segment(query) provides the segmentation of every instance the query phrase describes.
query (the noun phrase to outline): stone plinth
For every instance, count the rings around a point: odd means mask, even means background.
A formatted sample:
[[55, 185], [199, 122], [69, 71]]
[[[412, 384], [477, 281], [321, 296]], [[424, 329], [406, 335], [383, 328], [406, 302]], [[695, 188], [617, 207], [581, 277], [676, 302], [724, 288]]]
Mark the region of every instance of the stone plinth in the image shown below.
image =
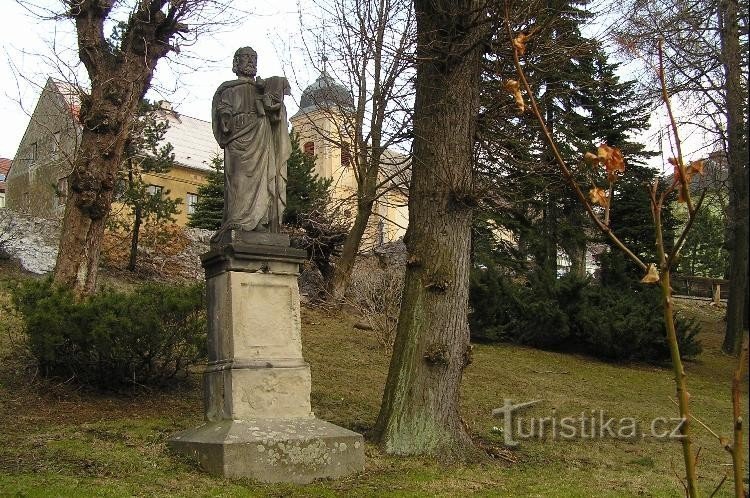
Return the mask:
[[275, 419], [225, 420], [207, 423], [195, 429], [185, 431], [173, 437], [169, 445], [182, 453], [197, 457], [202, 468], [215, 475], [253, 478], [263, 482], [290, 482], [304, 484], [318, 478], [332, 478], [341, 477], [364, 469], [364, 444], [361, 435], [327, 422], [313, 419]]
[[266, 482], [306, 482], [323, 477], [336, 477], [364, 469], [364, 443], [361, 435], [314, 418], [310, 404], [310, 367], [302, 358], [300, 307], [297, 279], [300, 264], [306, 256], [305, 252], [290, 247], [277, 236], [255, 238], [255, 244], [236, 242], [217, 246], [201, 257], [206, 274], [207, 283], [209, 328], [208, 363], [204, 376], [204, 396], [206, 425], [177, 434], [168, 443], [173, 450], [198, 457], [202, 467], [211, 473], [231, 477], [250, 477]]

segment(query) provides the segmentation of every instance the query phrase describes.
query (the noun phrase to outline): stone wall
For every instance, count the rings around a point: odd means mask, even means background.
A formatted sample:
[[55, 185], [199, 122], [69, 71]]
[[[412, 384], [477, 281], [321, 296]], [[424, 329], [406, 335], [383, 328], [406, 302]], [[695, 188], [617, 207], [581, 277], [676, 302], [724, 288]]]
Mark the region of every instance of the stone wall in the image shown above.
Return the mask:
[[[34, 217], [3, 207], [0, 211], [0, 252], [5, 252], [4, 256], [16, 259], [25, 270], [37, 274], [50, 273], [54, 268], [57, 252], [60, 229], [60, 221]], [[194, 279], [203, 279], [203, 270], [200, 263], [200, 254], [208, 251], [209, 240], [213, 232], [199, 229], [184, 229], [185, 242], [183, 250], [163, 260], [162, 269], [169, 267], [168, 275], [176, 275], [182, 278]], [[159, 280], [161, 275], [153, 274], [152, 278]]]
[[55, 263], [60, 226], [58, 221], [32, 217], [3, 207], [0, 211], [0, 252], [5, 253], [0, 255], [18, 260], [20, 264], [25, 270], [37, 274], [43, 274], [53, 271]]

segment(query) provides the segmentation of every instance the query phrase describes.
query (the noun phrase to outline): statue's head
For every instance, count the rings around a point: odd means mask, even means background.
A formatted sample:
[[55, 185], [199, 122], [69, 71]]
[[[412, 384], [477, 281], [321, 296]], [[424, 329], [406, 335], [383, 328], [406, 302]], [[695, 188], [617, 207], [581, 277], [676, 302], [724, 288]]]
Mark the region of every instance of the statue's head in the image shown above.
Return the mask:
[[233, 72], [239, 77], [246, 77], [250, 78], [255, 76], [257, 72], [257, 52], [250, 47], [240, 47], [235, 53], [233, 61]]

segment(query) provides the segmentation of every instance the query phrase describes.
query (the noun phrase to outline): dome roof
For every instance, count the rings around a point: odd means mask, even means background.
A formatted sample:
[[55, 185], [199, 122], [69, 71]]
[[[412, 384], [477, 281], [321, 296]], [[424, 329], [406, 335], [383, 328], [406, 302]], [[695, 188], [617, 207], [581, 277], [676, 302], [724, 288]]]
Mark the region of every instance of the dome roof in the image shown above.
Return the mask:
[[300, 101], [300, 113], [307, 112], [324, 107], [333, 106], [348, 108], [354, 108], [354, 102], [353, 97], [349, 89], [335, 81], [327, 72], [323, 71], [317, 79], [303, 91]]

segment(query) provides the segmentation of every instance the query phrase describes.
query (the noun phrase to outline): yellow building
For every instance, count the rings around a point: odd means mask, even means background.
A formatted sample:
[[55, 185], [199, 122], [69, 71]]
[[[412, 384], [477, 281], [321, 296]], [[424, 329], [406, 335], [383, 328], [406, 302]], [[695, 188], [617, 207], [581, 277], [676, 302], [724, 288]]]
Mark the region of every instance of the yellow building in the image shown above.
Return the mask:
[[[356, 211], [357, 182], [354, 170], [354, 152], [349, 145], [352, 141], [347, 129], [349, 122], [345, 113], [350, 113], [354, 106], [353, 99], [349, 90], [332, 79], [327, 73], [323, 72], [313, 83], [304, 90], [300, 100], [300, 110], [289, 119], [294, 130], [298, 135], [301, 147], [305, 153], [316, 156], [316, 173], [322, 178], [332, 179], [332, 197], [339, 205], [344, 217], [353, 221]], [[382, 154], [378, 182], [381, 186], [361, 248], [366, 250], [383, 243], [395, 241], [404, 236], [408, 222], [408, 195], [409, 157], [386, 149]]]
[[214, 138], [210, 122], [183, 115], [173, 111], [170, 104], [162, 101], [159, 117], [169, 123], [163, 142], [172, 144], [175, 157], [175, 164], [168, 173], [143, 174], [143, 180], [150, 185], [153, 192], [160, 189], [169, 190], [169, 198], [182, 200], [180, 211], [175, 217], [178, 225], [185, 226], [198, 198], [197, 190], [199, 186], [205, 184], [207, 175], [211, 170], [211, 160], [217, 155], [223, 158], [223, 153]]

